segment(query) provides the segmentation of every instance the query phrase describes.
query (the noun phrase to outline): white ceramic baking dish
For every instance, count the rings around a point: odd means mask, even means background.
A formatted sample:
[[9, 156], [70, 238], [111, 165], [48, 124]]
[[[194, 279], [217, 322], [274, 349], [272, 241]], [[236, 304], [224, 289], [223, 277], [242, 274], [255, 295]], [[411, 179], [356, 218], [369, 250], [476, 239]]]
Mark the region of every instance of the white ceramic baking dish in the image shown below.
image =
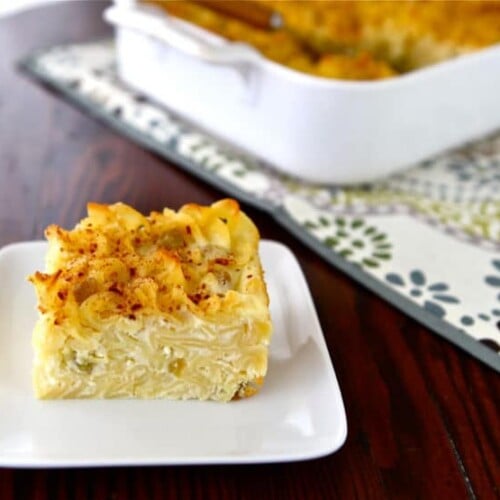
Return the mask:
[[119, 73], [125, 82], [220, 137], [283, 171], [307, 180], [325, 183], [350, 183], [367, 182], [400, 170], [439, 152], [490, 132], [500, 126], [500, 46], [496, 46], [391, 79], [372, 82], [356, 82], [326, 79], [302, 74], [266, 59], [248, 45], [229, 42], [190, 23], [119, 1], [105, 11], [105, 19], [116, 26], [116, 44]]

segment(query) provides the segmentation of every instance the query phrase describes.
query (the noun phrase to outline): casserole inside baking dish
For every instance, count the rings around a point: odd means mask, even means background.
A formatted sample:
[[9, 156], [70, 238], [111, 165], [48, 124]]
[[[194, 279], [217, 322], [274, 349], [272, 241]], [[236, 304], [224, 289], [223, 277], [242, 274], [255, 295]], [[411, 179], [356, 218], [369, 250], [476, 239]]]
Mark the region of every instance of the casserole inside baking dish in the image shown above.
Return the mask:
[[[500, 28], [491, 21], [500, 15], [500, 4], [482, 3], [445, 3], [401, 2], [410, 17], [411, 6], [428, 9], [420, 22], [410, 23], [405, 36], [403, 28], [393, 43], [372, 43], [372, 52], [362, 48], [371, 31], [354, 24], [358, 39], [346, 29], [346, 44], [323, 57], [345, 61], [342, 65], [332, 65], [331, 78], [291, 67], [285, 48], [288, 35], [280, 30], [273, 32], [244, 28], [246, 33], [256, 33], [254, 47], [236, 30], [242, 23], [208, 12], [207, 19], [221, 21], [211, 30], [172, 15], [168, 16], [156, 8], [150, 9], [116, 0], [117, 5], [106, 10], [105, 19], [116, 27], [116, 56], [120, 78], [128, 85], [245, 152], [291, 175], [313, 182], [342, 184], [368, 182], [396, 172], [445, 150], [486, 134], [500, 127], [500, 101], [497, 97], [500, 79], [500, 43], [477, 51], [493, 42]], [[374, 23], [378, 18], [387, 33], [398, 25], [396, 17], [382, 20], [383, 9], [401, 9], [400, 3], [332, 4], [278, 2], [277, 7], [286, 9], [303, 7], [319, 9], [332, 6], [328, 13], [348, 8], [369, 12]], [[384, 78], [350, 70], [363, 60], [386, 65], [396, 78]], [[470, 14], [468, 26], [446, 16], [447, 10]], [[190, 8], [191, 3], [162, 4], [180, 9]], [[234, 34], [219, 35], [227, 26], [234, 26]], [[427, 35], [418, 35], [426, 22], [430, 27]], [[325, 37], [328, 50], [336, 46]], [[449, 29], [438, 35], [448, 21]], [[326, 13], [318, 22], [326, 23]], [[321, 65], [321, 55], [314, 64]]]
[[[273, 31], [263, 30], [208, 8], [201, 2], [170, 0], [146, 0], [146, 2], [161, 7], [173, 15], [194, 23], [233, 41], [243, 41], [255, 47], [267, 58], [293, 69], [316, 76], [350, 80], [376, 80], [390, 77], [471, 52], [500, 41], [500, 1], [437, 1], [415, 0], [385, 1], [346, 1], [324, 0], [294, 1], [256, 0], [277, 11], [283, 16], [286, 28]], [[314, 47], [314, 51], [307, 50], [307, 45]]]

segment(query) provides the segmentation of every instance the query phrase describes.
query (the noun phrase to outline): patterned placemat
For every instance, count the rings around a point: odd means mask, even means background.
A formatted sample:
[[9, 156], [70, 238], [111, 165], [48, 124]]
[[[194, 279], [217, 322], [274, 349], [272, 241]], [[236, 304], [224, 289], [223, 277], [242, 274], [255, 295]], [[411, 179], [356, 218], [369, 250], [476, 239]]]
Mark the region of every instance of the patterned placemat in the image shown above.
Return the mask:
[[369, 185], [346, 188], [311, 184], [284, 175], [253, 158], [236, 153], [209, 135], [184, 122], [168, 111], [123, 85], [117, 77], [113, 42], [108, 39], [86, 44], [54, 47], [29, 56], [21, 64], [28, 73], [57, 90], [63, 96], [141, 145], [154, 151], [231, 195], [268, 212], [282, 225], [329, 262], [428, 327], [496, 370], [500, 372], [500, 134], [442, 155], [399, 174]]

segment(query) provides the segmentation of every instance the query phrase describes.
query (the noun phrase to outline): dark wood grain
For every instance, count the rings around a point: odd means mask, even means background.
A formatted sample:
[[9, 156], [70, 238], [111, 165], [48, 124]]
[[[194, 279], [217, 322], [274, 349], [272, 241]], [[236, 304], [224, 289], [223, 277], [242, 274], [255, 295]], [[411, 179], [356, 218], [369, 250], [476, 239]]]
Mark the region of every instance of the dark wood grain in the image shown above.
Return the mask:
[[[30, 471], [0, 469], [0, 499], [20, 498], [55, 499], [152, 499], [175, 498], [229, 499], [432, 498], [451, 499], [500, 497], [500, 376], [447, 343], [338, 272], [292, 238], [264, 214], [249, 207], [244, 207], [260, 228], [263, 236], [284, 242], [296, 253], [308, 279], [345, 401], [349, 431], [347, 442], [338, 453], [314, 461], [268, 465], [189, 467], [167, 467]], [[84, 1], [47, 7], [0, 20], [0, 246], [15, 241], [42, 238], [44, 226], [53, 222], [70, 227], [83, 215], [87, 200], [102, 202], [124, 201], [144, 212], [168, 206], [176, 208], [186, 202], [209, 203], [225, 194], [207, 186], [159, 158], [139, 148], [20, 75], [14, 68], [14, 61], [36, 48], [62, 42], [80, 41], [109, 32], [100, 19], [102, 2]]]

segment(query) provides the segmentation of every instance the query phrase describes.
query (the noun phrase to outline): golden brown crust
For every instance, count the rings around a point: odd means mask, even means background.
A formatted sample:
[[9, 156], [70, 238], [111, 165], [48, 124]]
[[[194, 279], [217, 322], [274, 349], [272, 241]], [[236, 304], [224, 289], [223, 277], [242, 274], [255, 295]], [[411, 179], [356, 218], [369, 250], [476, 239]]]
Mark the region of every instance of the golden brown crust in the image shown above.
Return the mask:
[[[48, 256], [48, 273], [37, 272], [30, 277], [38, 292], [40, 306], [44, 311], [55, 310], [57, 323], [76, 320], [76, 308], [92, 300], [94, 312], [103, 316], [117, 314], [132, 317], [140, 312], [161, 312], [164, 316], [175, 315], [182, 310], [187, 310], [201, 317], [209, 317], [224, 311], [234, 311], [251, 303], [256, 307], [266, 308], [268, 304], [259, 264], [255, 258], [259, 239], [258, 231], [234, 200], [223, 200], [209, 207], [190, 204], [183, 207], [176, 213], [166, 208], [161, 214], [153, 212], [148, 218], [120, 203], [110, 206], [88, 203], [88, 216], [69, 232], [53, 224], [47, 228], [46, 235], [50, 246]], [[253, 295], [259, 291], [267, 301], [255, 302]]]
[[[429, 65], [473, 50], [500, 42], [500, 1], [421, 0], [373, 1], [366, 0], [350, 1], [320, 0], [298, 1], [260, 0], [283, 14], [288, 30], [264, 31], [187, 1], [147, 0], [165, 8], [174, 15], [194, 22], [231, 40], [243, 41], [253, 45], [269, 59], [306, 73], [331, 78], [369, 80], [389, 77], [398, 73]], [[318, 51], [326, 55], [314, 56], [300, 40], [306, 40]]]

